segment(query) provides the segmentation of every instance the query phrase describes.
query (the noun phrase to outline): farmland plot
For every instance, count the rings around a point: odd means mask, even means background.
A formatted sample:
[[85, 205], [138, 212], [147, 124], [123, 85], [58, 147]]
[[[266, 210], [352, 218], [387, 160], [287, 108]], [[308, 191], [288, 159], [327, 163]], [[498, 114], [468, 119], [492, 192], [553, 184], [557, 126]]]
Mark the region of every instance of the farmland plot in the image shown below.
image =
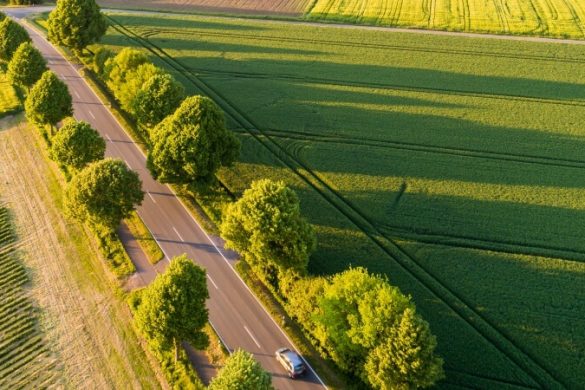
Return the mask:
[[240, 134], [243, 146], [241, 160], [234, 168], [220, 172], [221, 179], [234, 193], [241, 193], [251, 181], [263, 177], [286, 180], [301, 196], [303, 210], [318, 231], [319, 248], [309, 264], [313, 273], [333, 273], [357, 264], [388, 275], [391, 281], [411, 295], [439, 338], [439, 350], [446, 360], [447, 377], [443, 386], [574, 388], [585, 382], [585, 362], [582, 358], [585, 341], [585, 290], [577, 288], [585, 282], [585, 245], [579, 234], [584, 223], [585, 137], [582, 125], [585, 121], [585, 47], [320, 28], [217, 18], [114, 15], [117, 25], [104, 40], [113, 47], [132, 45], [149, 48], [154, 60], [173, 71], [192, 93], [208, 93], [225, 110], [231, 128]]
[[219, 12], [267, 15], [284, 15], [297, 16], [302, 14], [310, 2], [310, 0], [180, 0], [99, 0], [98, 2], [101, 7], [105, 7], [129, 9], [129, 8], [144, 9], [166, 10], [176, 12]]
[[29, 281], [29, 277], [22, 263], [20, 248], [26, 243], [16, 238], [11, 222], [10, 213], [3, 203], [0, 203], [0, 388], [21, 388], [25, 387], [42, 388], [62, 384], [58, 361], [50, 351], [44, 339], [43, 332], [39, 329], [38, 317], [32, 302], [27, 292], [26, 286]]
[[492, 1], [478, 0], [431, 0], [427, 1], [413, 0], [316, 0], [308, 10], [306, 16], [311, 19], [319, 19], [390, 26], [409, 27], [440, 30], [547, 36], [557, 37], [584, 38], [585, 28], [585, 7], [581, 0], [496, 0]]

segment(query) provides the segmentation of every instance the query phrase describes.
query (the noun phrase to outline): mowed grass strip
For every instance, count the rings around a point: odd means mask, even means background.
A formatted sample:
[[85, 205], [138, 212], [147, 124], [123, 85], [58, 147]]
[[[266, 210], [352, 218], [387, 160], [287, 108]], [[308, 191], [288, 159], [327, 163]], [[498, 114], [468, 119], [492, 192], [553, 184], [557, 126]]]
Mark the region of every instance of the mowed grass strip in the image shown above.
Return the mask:
[[308, 9], [305, 16], [309, 19], [403, 27], [456, 31], [544, 36], [583, 39], [585, 30], [585, 8], [580, 0], [503, 0], [499, 1], [467, 0], [436, 0], [422, 2], [418, 0], [316, 0]]
[[19, 99], [17, 94], [14, 88], [6, 77], [4, 73], [0, 72], [0, 118], [4, 117], [11, 114], [15, 113], [21, 110], [22, 106]]
[[20, 244], [15, 235], [11, 222], [9, 210], [0, 203], [0, 388], [44, 388], [63, 384], [56, 357], [52, 355], [48, 348], [38, 322], [37, 313], [30, 298], [27, 293], [26, 286], [29, 282], [29, 277], [21, 261], [19, 251]]
[[[240, 194], [252, 181], [262, 177], [285, 180], [299, 192], [304, 212], [317, 228], [320, 246], [310, 265], [314, 273], [332, 273], [357, 264], [388, 275], [391, 281], [412, 295], [439, 338], [439, 349], [447, 363], [447, 384], [492, 388], [496, 386], [577, 386], [584, 381], [580, 352], [573, 346], [582, 330], [564, 336], [554, 330], [555, 307], [523, 284], [513, 263], [522, 260], [535, 268], [535, 279], [540, 273], [563, 292], [575, 288], [570, 279], [549, 272], [544, 263], [572, 262], [568, 274], [581, 272], [581, 247], [577, 228], [581, 220], [579, 180], [585, 161], [582, 156], [585, 68], [585, 47], [332, 29], [217, 18], [114, 15], [128, 31], [111, 29], [104, 41], [114, 49], [130, 45], [152, 49], [154, 60], [176, 73], [192, 94], [210, 90], [229, 114], [229, 127], [240, 133], [243, 144], [241, 162], [219, 174], [231, 193]], [[429, 247], [461, 266], [491, 259], [491, 251], [509, 257], [492, 277], [522, 291], [513, 298], [540, 302], [529, 309], [533, 316], [541, 316], [538, 327], [542, 334], [554, 334], [561, 340], [531, 339], [509, 330], [509, 322], [530, 327], [530, 318], [507, 310], [492, 316], [481, 310], [487, 300], [496, 308], [501, 299], [487, 287], [477, 296], [457, 287], [459, 276], [439, 273], [427, 264]], [[444, 253], [439, 244], [460, 250], [461, 258]], [[569, 317], [557, 316], [565, 328], [571, 324]], [[473, 277], [481, 278], [481, 271], [470, 267]], [[537, 304], [550, 309], [546, 314], [537, 311]], [[562, 355], [566, 364], [559, 365], [554, 357]]]

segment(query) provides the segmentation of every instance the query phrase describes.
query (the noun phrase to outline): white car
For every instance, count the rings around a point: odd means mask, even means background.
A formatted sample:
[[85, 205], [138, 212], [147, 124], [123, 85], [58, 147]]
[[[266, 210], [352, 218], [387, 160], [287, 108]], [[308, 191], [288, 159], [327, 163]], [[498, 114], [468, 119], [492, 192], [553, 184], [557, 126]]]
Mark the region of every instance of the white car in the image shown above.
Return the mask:
[[287, 348], [281, 348], [275, 352], [276, 358], [285, 369], [290, 377], [294, 379], [302, 375], [306, 372], [306, 367], [304, 362], [302, 358], [296, 353]]

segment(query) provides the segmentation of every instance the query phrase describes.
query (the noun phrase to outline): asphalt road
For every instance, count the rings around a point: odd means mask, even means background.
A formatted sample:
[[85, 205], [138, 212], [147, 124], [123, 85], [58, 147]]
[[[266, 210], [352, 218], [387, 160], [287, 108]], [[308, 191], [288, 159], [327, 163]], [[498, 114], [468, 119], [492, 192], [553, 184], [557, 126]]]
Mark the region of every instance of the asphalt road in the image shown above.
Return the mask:
[[[210, 297], [208, 304], [210, 321], [229, 350], [241, 348], [252, 353], [265, 369], [271, 373], [274, 386], [279, 389], [316, 389], [325, 387], [311, 368], [305, 378], [290, 380], [285, 371], [274, 358], [274, 352], [281, 347], [295, 348], [277, 324], [272, 319], [233, 269], [235, 256], [224, 250], [220, 238], [208, 236], [191, 216], [171, 190], [153, 179], [146, 168], [146, 158], [138, 147], [126, 133], [109, 111], [80, 76], [77, 69], [72, 65], [36, 30], [25, 24], [34, 44], [49, 62], [49, 67], [66, 83], [73, 98], [74, 114], [77, 119], [88, 122], [101, 133], [107, 144], [106, 156], [122, 159], [132, 169], [138, 172], [143, 182], [145, 198], [138, 212], [159, 243], [166, 256], [165, 262], [173, 257], [184, 253], [207, 270]], [[2, 11], [18, 20], [30, 13], [42, 11], [43, 7], [6, 8]]]

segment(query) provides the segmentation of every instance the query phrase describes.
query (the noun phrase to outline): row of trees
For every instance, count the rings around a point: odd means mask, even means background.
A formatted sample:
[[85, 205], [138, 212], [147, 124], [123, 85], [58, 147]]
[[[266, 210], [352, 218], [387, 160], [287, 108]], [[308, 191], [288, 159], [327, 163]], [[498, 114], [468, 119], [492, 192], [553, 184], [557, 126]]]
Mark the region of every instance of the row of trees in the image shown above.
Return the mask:
[[316, 247], [315, 234], [311, 226], [301, 215], [299, 199], [294, 191], [281, 182], [261, 180], [253, 183], [240, 199], [227, 208], [220, 230], [227, 246], [240, 252], [255, 272], [282, 300], [288, 313], [305, 328], [318, 348], [323, 351], [342, 369], [352, 373], [376, 389], [417, 388], [430, 386], [443, 377], [442, 360], [433, 353], [437, 344], [428, 324], [416, 311], [414, 303], [383, 277], [369, 274], [364, 268], [354, 268], [328, 278], [307, 277], [307, 266], [310, 255]]
[[[328, 278], [310, 278], [306, 276], [309, 257], [316, 247], [315, 234], [310, 224], [301, 216], [299, 200], [295, 193], [283, 183], [263, 180], [257, 182], [226, 210], [220, 230], [228, 246], [240, 252], [263, 281], [281, 296], [289, 313], [299, 321], [319, 347], [343, 369], [353, 373], [377, 389], [428, 387], [443, 376], [442, 360], [434, 354], [436, 341], [427, 324], [417, 313], [412, 301], [380, 276], [372, 275], [359, 267]], [[142, 52], [125, 48], [115, 56], [106, 50], [98, 50], [93, 57], [94, 70], [102, 77], [124, 109], [135, 116], [140, 124], [148, 129], [147, 137], [150, 142], [147, 168], [162, 182], [185, 184], [212, 182], [218, 167], [231, 165], [238, 156], [239, 144], [234, 135], [226, 130], [222, 111], [208, 98], [197, 96], [185, 99], [182, 87], [167, 73], [153, 65]], [[151, 343], [162, 349], [174, 348], [176, 357], [179, 341], [187, 340], [199, 346], [205, 341], [200, 329], [207, 320], [205, 272], [183, 257], [173, 260], [167, 274], [161, 276], [145, 290], [136, 309], [136, 325]], [[103, 214], [103, 203], [92, 201], [92, 194], [103, 178], [122, 168], [112, 166], [108, 174], [100, 177], [99, 163], [93, 163], [74, 178], [67, 199], [78, 207], [70, 207], [75, 217], [90, 222], [114, 226], [124, 212]], [[92, 40], [82, 34], [66, 40], [59, 27], [50, 27], [50, 38], [79, 52]], [[238, 378], [219, 375], [210, 387], [222, 388]], [[72, 20], [64, 7], [53, 22]], [[99, 20], [92, 25], [83, 25], [99, 34], [103, 34]], [[242, 352], [233, 361], [250, 361]], [[87, 170], [90, 181], [76, 180]], [[64, 4], [68, 2], [84, 3], [89, 0], [60, 0]], [[138, 198], [129, 197], [126, 206], [130, 207]]]
[[[92, 69], [101, 77], [125, 110], [134, 116], [139, 124], [148, 129], [147, 137], [151, 145], [147, 165], [155, 177], [164, 182], [187, 184], [198, 182], [211, 183], [218, 168], [233, 163], [239, 154], [239, 143], [233, 134], [227, 131], [221, 110], [210, 99], [199, 96], [184, 99], [184, 88], [168, 73], [150, 63], [145, 54], [137, 50], [125, 49], [116, 55], [104, 49], [98, 49], [93, 56]], [[87, 123], [68, 121], [52, 138], [51, 157], [76, 173], [67, 189], [65, 200], [69, 214], [82, 221], [114, 229], [135, 205], [141, 203], [143, 195], [138, 178], [127, 174], [126, 166], [120, 161], [102, 160], [105, 145], [97, 133]], [[173, 350], [176, 365], [181, 341], [188, 341], [197, 348], [203, 348], [207, 342], [206, 334], [202, 330], [209, 317], [205, 302], [208, 297], [205, 271], [183, 255], [173, 259], [165, 272], [139, 294], [132, 304], [136, 326], [158, 353]], [[49, 38], [55, 43], [71, 48], [78, 54], [104, 32], [101, 14], [85, 0], [60, 0], [57, 7], [49, 16]], [[239, 388], [264, 390], [272, 389], [270, 376], [249, 353], [239, 350], [231, 355], [224, 366], [210, 384], [209, 389]], [[38, 114], [34, 120], [54, 125], [53, 119]], [[95, 15], [94, 22], [82, 22], [89, 15]], [[80, 6], [74, 13], [69, 9], [74, 3]]]

